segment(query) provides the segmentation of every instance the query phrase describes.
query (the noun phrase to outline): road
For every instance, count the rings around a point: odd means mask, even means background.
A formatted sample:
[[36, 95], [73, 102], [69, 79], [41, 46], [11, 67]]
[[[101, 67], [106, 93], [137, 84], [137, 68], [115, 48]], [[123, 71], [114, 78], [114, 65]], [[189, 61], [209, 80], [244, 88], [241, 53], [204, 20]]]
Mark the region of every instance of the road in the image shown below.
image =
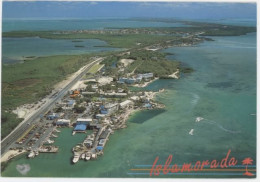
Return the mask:
[[95, 58], [97, 59], [87, 65], [82, 71], [81, 73], [80, 73], [70, 82], [62, 89], [60, 91], [57, 95], [56, 97], [53, 97], [47, 102], [43, 105], [34, 113], [28, 118], [26, 119], [19, 125], [5, 138], [1, 141], [1, 152], [2, 156], [7, 152], [10, 147], [12, 143], [16, 142], [16, 141], [30, 126], [29, 124], [36, 121], [40, 120], [40, 115], [45, 113], [59, 100], [64, 96], [66, 95], [66, 94], [73, 85], [83, 77], [92, 66], [98, 62], [100, 62], [104, 59], [102, 58]]

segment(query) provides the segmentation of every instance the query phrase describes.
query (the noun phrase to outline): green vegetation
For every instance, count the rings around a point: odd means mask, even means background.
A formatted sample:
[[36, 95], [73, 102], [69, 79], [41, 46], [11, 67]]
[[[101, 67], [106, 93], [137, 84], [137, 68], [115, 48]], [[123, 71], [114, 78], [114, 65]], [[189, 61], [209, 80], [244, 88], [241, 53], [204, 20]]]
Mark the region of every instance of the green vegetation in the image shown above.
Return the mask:
[[107, 57], [100, 63], [103, 64], [106, 66], [104, 67], [110, 67], [114, 66], [115, 67], [119, 60], [119, 56], [112, 55]]
[[75, 105], [73, 109], [74, 109], [76, 113], [83, 113], [86, 109], [87, 108], [77, 105]]
[[102, 66], [102, 64], [96, 64], [92, 66], [88, 72], [88, 73], [93, 74], [95, 74]]
[[6, 112], [2, 112], [1, 115], [1, 134], [2, 138], [6, 136], [20, 123], [23, 119], [20, 119], [16, 117], [18, 116], [13, 113]]
[[[62, 80], [68, 75], [76, 71], [89, 61], [89, 57], [99, 55], [107, 58], [100, 64], [105, 64], [105, 75], [117, 77], [129, 73], [143, 73], [152, 72], [155, 76], [163, 78], [173, 73], [180, 67], [181, 72], [188, 73], [194, 71], [190, 68], [185, 67], [181, 68], [180, 63], [176, 61], [170, 61], [166, 59], [167, 54], [156, 51], [151, 51], [145, 50], [148, 46], [154, 48], [164, 48], [172, 45], [195, 44], [204, 40], [212, 40], [207, 38], [202, 38], [199, 36], [215, 36], [219, 35], [223, 36], [240, 35], [256, 31], [256, 27], [247, 27], [194, 22], [186, 21], [180, 21], [169, 19], [151, 19], [151, 21], [172, 22], [180, 22], [190, 26], [186, 27], [147, 28], [128, 28], [102, 31], [103, 33], [96, 31], [75, 32], [71, 31], [23, 31], [3, 32], [2, 37], [37, 37], [52, 39], [69, 39], [73, 42], [78, 43], [75, 47], [84, 47], [78, 44], [85, 39], [97, 39], [105, 41], [109, 44], [108, 47], [115, 47], [128, 49], [130, 55], [117, 52], [96, 53], [85, 55], [65, 55], [45, 57], [41, 57], [37, 58], [33, 56], [29, 56], [23, 64], [2, 65], [2, 129], [1, 136], [4, 137], [21, 122], [11, 110], [23, 104], [36, 102], [51, 92], [53, 85]], [[118, 63], [121, 58], [132, 59], [136, 60], [125, 68]], [[90, 69], [88, 77], [95, 74], [101, 65], [95, 65]], [[119, 73], [121, 67], [123, 71]]]
[[51, 31], [13, 31], [11, 32], [3, 32], [2, 36], [5, 37], [14, 37], [18, 38], [25, 37], [34, 37], [39, 36], [40, 38], [57, 39], [99, 39], [105, 41], [109, 44], [110, 47], [125, 48], [129, 48], [138, 47], [136, 43], [141, 43], [142, 46], [154, 44], [162, 42], [162, 41], [175, 40], [176, 38], [172, 36], [162, 36], [158, 35], [142, 34], [127, 34], [123, 35], [119, 34], [113, 34], [107, 33], [101, 34], [79, 33], [71, 33], [69, 32], [65, 34], [55, 34], [55, 32]]
[[[159, 28], [160, 31], [164, 30], [170, 33], [184, 32], [188, 33], [199, 32], [204, 32], [204, 33], [200, 35], [208, 36], [235, 36], [244, 35], [248, 33], [255, 32], [256, 32], [256, 27], [239, 26], [229, 25], [225, 25], [213, 23], [201, 22], [197, 22], [181, 20], [174, 19], [168, 18], [169, 19], [161, 18], [136, 18], [133, 20], [138, 21], [147, 21], [155, 22], [176, 23], [181, 23], [189, 26], [181, 27], [173, 27]], [[158, 28], [149, 28], [149, 30], [153, 30], [157, 29], [158, 31]]]
[[152, 72], [157, 77], [164, 77], [176, 72], [179, 67], [179, 62], [175, 61], [170, 61], [165, 58], [167, 54], [155, 51], [139, 50], [138, 50], [131, 52], [131, 53], [128, 57], [124, 56], [127, 58], [137, 60], [127, 67], [127, 72], [132, 73], [130, 72], [141, 73], [145, 73]]
[[62, 56], [40, 57], [22, 64], [2, 65], [2, 76], [2, 129], [1, 136], [4, 137], [18, 125], [21, 120], [15, 117], [17, 116], [10, 111], [23, 104], [36, 102], [51, 92], [53, 85], [60, 81], [64, 80], [67, 75], [72, 73], [78, 70], [82, 65], [86, 64], [89, 60], [89, 55], [79, 56]]

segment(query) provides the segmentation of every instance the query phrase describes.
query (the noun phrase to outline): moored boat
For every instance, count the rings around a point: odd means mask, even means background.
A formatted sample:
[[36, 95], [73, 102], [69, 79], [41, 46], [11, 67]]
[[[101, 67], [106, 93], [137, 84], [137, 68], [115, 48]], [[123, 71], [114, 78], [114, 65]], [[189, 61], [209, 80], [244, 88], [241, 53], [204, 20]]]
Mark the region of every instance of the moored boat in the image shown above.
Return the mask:
[[86, 155], [84, 152], [81, 156], [81, 159], [85, 159]]
[[75, 154], [73, 159], [72, 162], [75, 163], [79, 161], [79, 157], [81, 157], [77, 154]]
[[89, 160], [91, 159], [91, 153], [87, 153], [86, 156], [87, 157], [84, 159]]
[[32, 151], [31, 151], [28, 156], [28, 158], [34, 158], [35, 157], [35, 153]]

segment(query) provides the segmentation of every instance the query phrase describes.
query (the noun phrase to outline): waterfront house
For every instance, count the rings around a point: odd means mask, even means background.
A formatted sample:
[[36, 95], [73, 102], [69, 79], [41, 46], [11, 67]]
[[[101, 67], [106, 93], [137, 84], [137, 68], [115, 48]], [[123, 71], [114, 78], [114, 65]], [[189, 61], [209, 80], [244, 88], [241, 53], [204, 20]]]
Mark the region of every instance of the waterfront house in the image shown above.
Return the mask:
[[146, 73], [142, 74], [138, 74], [137, 77], [141, 77], [145, 79], [152, 78], [154, 76], [153, 73]]
[[62, 119], [58, 119], [55, 124], [58, 126], [68, 126], [70, 124], [70, 120]]
[[131, 100], [127, 100], [120, 103], [120, 108], [125, 108], [134, 104], [133, 103]]
[[85, 131], [87, 127], [87, 125], [85, 124], [77, 124], [74, 129], [75, 132], [85, 132]]
[[81, 124], [90, 125], [90, 122], [91, 124], [93, 120], [91, 119], [93, 118], [78, 118], [76, 121], [77, 124]]

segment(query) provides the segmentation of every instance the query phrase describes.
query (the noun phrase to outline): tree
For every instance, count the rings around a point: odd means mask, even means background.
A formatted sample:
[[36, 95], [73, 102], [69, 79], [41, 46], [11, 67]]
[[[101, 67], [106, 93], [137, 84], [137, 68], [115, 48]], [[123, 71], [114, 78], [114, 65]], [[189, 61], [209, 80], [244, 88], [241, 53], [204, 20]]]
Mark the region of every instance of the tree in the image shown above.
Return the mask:
[[83, 113], [85, 111], [85, 107], [80, 107], [79, 105], [75, 105], [74, 108], [75, 112], [78, 113]]
[[248, 165], [252, 165], [253, 160], [249, 157], [247, 158], [245, 158], [242, 162], [243, 165], [246, 165], [246, 172], [242, 174], [249, 176], [253, 176], [253, 174], [252, 173], [248, 171]]

